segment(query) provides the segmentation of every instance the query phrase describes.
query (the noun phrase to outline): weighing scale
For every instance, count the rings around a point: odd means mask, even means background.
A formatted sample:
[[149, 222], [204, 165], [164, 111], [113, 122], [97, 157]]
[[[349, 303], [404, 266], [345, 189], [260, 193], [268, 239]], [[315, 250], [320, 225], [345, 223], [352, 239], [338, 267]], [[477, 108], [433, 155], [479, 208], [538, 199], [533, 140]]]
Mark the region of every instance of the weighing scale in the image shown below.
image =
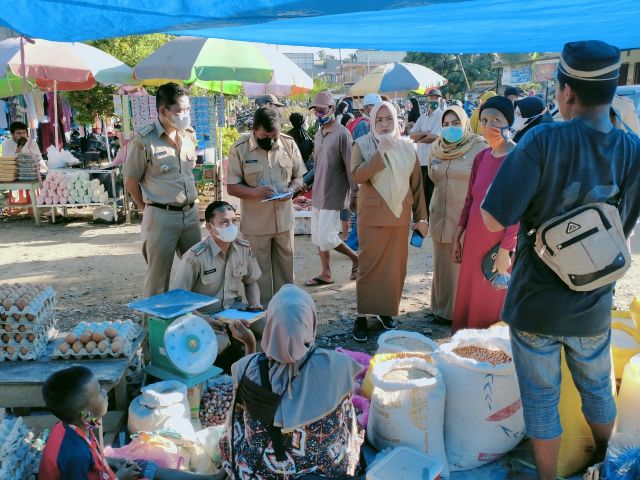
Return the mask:
[[220, 303], [219, 299], [181, 290], [173, 290], [168, 292], [130, 303], [129, 307], [149, 315], [148, 324], [150, 363], [145, 369], [148, 374], [163, 380], [178, 380], [190, 388], [221, 373], [223, 370], [213, 365], [218, 353], [217, 339], [213, 329], [206, 321], [192, 312], [202, 307]]

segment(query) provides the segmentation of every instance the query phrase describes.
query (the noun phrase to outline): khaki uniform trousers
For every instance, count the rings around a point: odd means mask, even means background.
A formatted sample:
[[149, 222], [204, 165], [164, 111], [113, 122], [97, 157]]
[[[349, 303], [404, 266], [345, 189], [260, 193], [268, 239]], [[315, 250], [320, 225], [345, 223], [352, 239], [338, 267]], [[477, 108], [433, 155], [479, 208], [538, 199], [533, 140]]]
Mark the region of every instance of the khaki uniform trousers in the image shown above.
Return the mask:
[[175, 253], [180, 258], [193, 246], [201, 240], [201, 233], [198, 207], [196, 203], [190, 210], [184, 212], [180, 211], [172, 211], [150, 206], [145, 207], [141, 231], [143, 241], [142, 252], [148, 266], [144, 289], [144, 298], [166, 292], [169, 288], [171, 271]]
[[261, 235], [250, 235], [244, 234], [243, 237], [249, 241], [254, 252], [259, 266], [262, 272], [262, 275], [258, 282], [261, 298], [261, 304], [266, 308], [270, 300], [279, 290], [284, 284], [294, 284], [294, 268], [293, 264], [294, 246], [294, 230], [293, 228], [288, 231], [277, 234]]

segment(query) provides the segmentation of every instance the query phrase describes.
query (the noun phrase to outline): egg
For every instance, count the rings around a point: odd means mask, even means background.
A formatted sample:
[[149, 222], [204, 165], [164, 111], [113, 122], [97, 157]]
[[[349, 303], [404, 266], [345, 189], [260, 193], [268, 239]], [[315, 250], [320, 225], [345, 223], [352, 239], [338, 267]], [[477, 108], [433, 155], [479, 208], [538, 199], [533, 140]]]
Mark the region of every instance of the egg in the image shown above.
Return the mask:
[[92, 336], [92, 332], [90, 331], [85, 331], [80, 335], [79, 340], [84, 344], [89, 343], [87, 342], [91, 341]]
[[34, 334], [31, 334], [31, 333], [27, 335], [27, 339], [29, 342], [33, 342], [35, 338]]
[[26, 325], [22, 324], [20, 326], [19, 324], [18, 331], [21, 332], [22, 332], [26, 331]]
[[92, 338], [91, 338], [94, 342], [98, 343], [105, 339], [105, 335], [100, 332], [97, 331], [92, 334]]
[[73, 344], [72, 348], [75, 353], [78, 353], [82, 350], [83, 346], [82, 342], [78, 341], [77, 341]]
[[6, 313], [2, 312], [0, 312], [0, 319], [5, 320], [9, 317], [8, 316]]
[[85, 346], [85, 348], [88, 353], [92, 353], [96, 347], [96, 342], [94, 341], [89, 341]]
[[15, 353], [15, 348], [11, 346], [7, 346], [6, 349], [7, 354], [11, 356]]
[[9, 310], [13, 305], [13, 299], [9, 298], [6, 298], [2, 303], [2, 304], [5, 309], [5, 310]]
[[23, 310], [27, 307], [28, 303], [24, 298], [19, 298], [16, 303], [17, 307], [21, 310]]
[[1, 336], [3, 337], [0, 337], [3, 342], [8, 343], [10, 340], [10, 336], [6, 333]]
[[123, 337], [119, 336], [117, 336], [111, 341], [114, 342], [118, 342], [122, 344], [123, 342], [124, 344], [124, 340]]
[[118, 332], [115, 328], [111, 327], [109, 327], [105, 329], [104, 333], [106, 337], [112, 339], [118, 336]]
[[59, 346], [58, 348], [59, 350], [62, 354], [66, 354], [68, 351], [70, 346], [69, 345], [67, 342], [62, 342]]
[[14, 338], [17, 343], [20, 343], [23, 339], [23, 335], [19, 333], [17, 334], [16, 334]]
[[70, 345], [73, 345], [78, 339], [76, 335], [74, 333], [70, 333], [65, 337], [65, 341]]
[[20, 352], [23, 355], [27, 355], [29, 353], [29, 349], [26, 347], [21, 347]]
[[13, 330], [13, 328], [11, 324], [6, 324], [5, 323], [4, 328], [7, 332], [12, 332]]
[[15, 313], [14, 312], [13, 317], [16, 321], [20, 321], [22, 316], [20, 313]]
[[30, 321], [34, 321], [36, 317], [35, 316], [35, 315], [27, 313], [26, 318]]
[[103, 340], [98, 344], [98, 348], [101, 353], [103, 353], [108, 349], [109, 345], [109, 344], [108, 340]]
[[117, 353], [121, 351], [122, 349], [122, 343], [117, 341], [114, 341], [111, 346], [112, 351], [115, 353]]

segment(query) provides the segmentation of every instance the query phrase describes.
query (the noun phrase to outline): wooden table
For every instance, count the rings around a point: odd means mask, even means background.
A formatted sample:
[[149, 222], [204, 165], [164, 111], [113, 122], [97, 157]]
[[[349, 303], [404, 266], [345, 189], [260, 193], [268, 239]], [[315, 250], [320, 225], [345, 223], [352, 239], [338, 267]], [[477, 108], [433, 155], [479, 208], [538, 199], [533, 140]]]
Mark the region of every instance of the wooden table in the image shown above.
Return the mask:
[[35, 222], [37, 226], [41, 226], [39, 210], [36, 199], [37, 194], [37, 190], [41, 188], [41, 184], [39, 180], [32, 182], [20, 182], [0, 183], [0, 191], [9, 190], [26, 190], [30, 192], [31, 204], [2, 204], [0, 207], [8, 209], [15, 208], [32, 208]]
[[126, 373], [129, 365], [138, 348], [140, 347], [144, 334], [141, 334], [134, 342], [130, 357], [100, 359], [66, 360], [60, 359], [52, 359], [51, 355], [61, 340], [61, 336], [49, 342], [45, 354], [40, 359], [33, 361], [0, 362], [0, 408], [39, 407], [45, 406], [41, 391], [43, 383], [51, 374], [63, 369], [75, 366], [84, 366], [90, 369], [97, 378], [103, 388], [107, 391], [114, 389], [116, 410], [127, 411], [128, 407]]

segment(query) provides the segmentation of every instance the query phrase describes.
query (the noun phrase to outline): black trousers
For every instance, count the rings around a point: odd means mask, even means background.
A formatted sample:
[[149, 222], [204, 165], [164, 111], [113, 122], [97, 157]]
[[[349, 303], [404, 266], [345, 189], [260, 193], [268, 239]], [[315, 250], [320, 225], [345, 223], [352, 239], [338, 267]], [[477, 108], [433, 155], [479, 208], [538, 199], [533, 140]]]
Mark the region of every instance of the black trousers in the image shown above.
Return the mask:
[[[425, 198], [427, 208], [427, 212], [429, 212], [430, 202], [433, 194], [434, 188], [434, 183], [430, 178], [428, 174], [428, 166], [421, 166], [421, 170], [423, 182], [423, 186]], [[429, 213], [426, 214], [429, 215]]]

